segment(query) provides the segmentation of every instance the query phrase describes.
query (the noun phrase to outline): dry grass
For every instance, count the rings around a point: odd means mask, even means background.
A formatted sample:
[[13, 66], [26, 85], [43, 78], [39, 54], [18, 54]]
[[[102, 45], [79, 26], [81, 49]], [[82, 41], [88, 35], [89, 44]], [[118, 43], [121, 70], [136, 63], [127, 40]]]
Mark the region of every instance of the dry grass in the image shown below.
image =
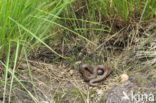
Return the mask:
[[[52, 47], [53, 49], [49, 50], [43, 46], [39, 45], [39, 49], [35, 47], [33, 53], [30, 53], [28, 62], [30, 66], [29, 69], [25, 60], [21, 60], [20, 64], [17, 67], [15, 73], [17, 77], [29, 91], [26, 91], [19, 83], [15, 81], [12, 90], [11, 100], [15, 103], [34, 103], [33, 98], [38, 99], [40, 103], [94, 103], [98, 103], [104, 98], [105, 102], [107, 92], [116, 85], [120, 84], [120, 75], [124, 73], [131, 75], [135, 73], [142, 72], [146, 75], [155, 75], [156, 53], [156, 39], [155, 35], [156, 29], [155, 19], [152, 21], [148, 21], [144, 23], [138, 22], [132, 17], [127, 18], [126, 23], [119, 15], [113, 16], [110, 15], [110, 19], [104, 20], [107, 17], [104, 17], [100, 9], [96, 9], [92, 12], [87, 8], [93, 4], [84, 1], [74, 4], [70, 5], [74, 12], [69, 12], [71, 7], [67, 8], [69, 13], [67, 16], [72, 18], [59, 18], [61, 22], [65, 22], [65, 26], [58, 23], [54, 23], [61, 27], [61, 29], [58, 26], [58, 31], [54, 32], [52, 36], [45, 36], [50, 38], [45, 43], [33, 33], [17, 22], [14, 22], [19, 26], [25, 30], [38, 40], [49, 48]], [[110, 67], [113, 71], [111, 75], [97, 87], [91, 87], [86, 83], [82, 79], [78, 71], [77, 62], [86, 63], [95, 65], [100, 64], [107, 62]], [[65, 59], [58, 56], [54, 55], [54, 52], [71, 58]], [[4, 75], [3, 73], [4, 67], [2, 66], [0, 70], [0, 77]], [[52, 22], [48, 19], [42, 18], [37, 18], [42, 21], [44, 20], [48, 22]], [[9, 86], [10, 75], [8, 75], [8, 81], [7, 88], [9, 88], [8, 84]], [[0, 97], [2, 97], [3, 89], [1, 89]], [[34, 83], [32, 83], [30, 72], [33, 78]], [[98, 14], [98, 18], [92, 18]], [[6, 94], [10, 94], [8, 90], [6, 90]], [[2, 87], [4, 84], [4, 80], [2, 80]], [[0, 103], [1, 101], [5, 98], [0, 98]], [[29, 94], [30, 91], [33, 94]], [[138, 83], [140, 82], [138, 79]], [[31, 97], [31, 95], [35, 95]]]

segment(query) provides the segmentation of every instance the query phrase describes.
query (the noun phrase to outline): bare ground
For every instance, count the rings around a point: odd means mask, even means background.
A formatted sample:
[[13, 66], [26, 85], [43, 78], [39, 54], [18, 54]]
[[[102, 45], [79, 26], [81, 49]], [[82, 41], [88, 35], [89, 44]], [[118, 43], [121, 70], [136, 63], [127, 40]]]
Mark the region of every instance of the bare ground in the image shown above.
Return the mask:
[[[108, 51], [109, 53], [107, 56], [107, 61], [113, 72], [107, 79], [97, 87], [91, 87], [86, 83], [82, 79], [77, 66], [71, 66], [70, 62], [64, 63], [63, 62], [57, 63], [51, 62], [53, 63], [46, 63], [40, 60], [29, 60], [30, 70], [25, 60], [22, 60], [16, 72], [16, 76], [20, 79], [22, 84], [24, 84], [25, 88], [18, 82], [14, 82], [14, 86], [12, 92], [11, 103], [34, 103], [38, 101], [40, 103], [99, 103], [99, 102], [103, 103], [107, 101], [107, 103], [112, 103], [107, 100], [109, 96], [113, 90], [115, 91], [118, 85], [120, 89], [124, 88], [122, 83], [120, 81], [120, 75], [124, 73], [128, 74], [132, 78], [136, 79], [130, 79], [132, 83], [128, 84], [135, 88], [135, 85], [140, 88], [145, 88], [143, 87], [152, 88], [156, 89], [155, 79], [153, 79], [156, 74], [156, 57], [155, 53], [156, 49], [155, 37], [156, 27], [155, 23], [151, 22], [151, 25], [148, 25], [144, 32], [146, 37], [142, 38], [137, 38], [145, 42], [140, 42], [136, 45], [131, 47], [131, 48], [118, 53], [118, 51]], [[3, 86], [1, 86], [0, 99], [0, 103], [3, 99]], [[8, 95], [6, 98], [7, 101], [9, 94], [9, 85], [7, 91]], [[113, 94], [116, 97], [118, 93], [120, 90]], [[143, 44], [145, 49], [141, 49]], [[98, 57], [92, 56], [96, 59]], [[147, 85], [151, 83], [150, 87]], [[30, 75], [32, 75], [32, 80]], [[83, 62], [84, 61], [78, 61]]]

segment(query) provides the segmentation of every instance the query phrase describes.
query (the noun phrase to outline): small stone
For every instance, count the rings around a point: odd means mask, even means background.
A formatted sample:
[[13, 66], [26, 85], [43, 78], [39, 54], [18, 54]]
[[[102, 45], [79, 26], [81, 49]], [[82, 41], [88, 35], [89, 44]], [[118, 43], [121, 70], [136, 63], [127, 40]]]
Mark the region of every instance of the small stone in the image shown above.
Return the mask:
[[127, 74], [123, 74], [119, 77], [121, 77], [121, 82], [124, 82], [129, 80], [129, 76]]
[[72, 76], [74, 72], [73, 70], [70, 70], [69, 73], [70, 76]]

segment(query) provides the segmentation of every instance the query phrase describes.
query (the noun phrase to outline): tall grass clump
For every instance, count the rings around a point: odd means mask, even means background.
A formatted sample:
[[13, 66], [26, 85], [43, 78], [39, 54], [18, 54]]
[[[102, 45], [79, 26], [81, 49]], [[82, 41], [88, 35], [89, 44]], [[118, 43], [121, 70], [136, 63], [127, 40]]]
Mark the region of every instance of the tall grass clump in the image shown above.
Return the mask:
[[[37, 42], [42, 42], [44, 45], [44, 43], [41, 39], [47, 36], [49, 31], [48, 32], [48, 27], [50, 27], [50, 24], [42, 20], [36, 18], [34, 17], [39, 17], [48, 18], [49, 20], [56, 21], [55, 16], [60, 14], [59, 13], [63, 10], [60, 9], [67, 5], [64, 4], [64, 2], [60, 2], [54, 1], [50, 2], [49, 0], [43, 1], [45, 0], [39, 0], [41, 1], [35, 0], [31, 0], [21, 1], [16, 0], [14, 1], [10, 0], [4, 1], [6, 0], [1, 0], [3, 1], [0, 1], [1, 10], [0, 19], [1, 20], [0, 27], [1, 32], [0, 39], [0, 44], [1, 44], [0, 48], [1, 52], [0, 54], [0, 58], [5, 58], [6, 54], [7, 54], [6, 49], [8, 46], [10, 41], [13, 41], [20, 40], [20, 45], [23, 45], [31, 47], [31, 45], [35, 44]], [[10, 53], [14, 52], [12, 50], [14, 50], [16, 43], [14, 42], [15, 43], [11, 43], [11, 48], [13, 48]], [[54, 14], [52, 16], [44, 13], [40, 11], [47, 11], [52, 14]]]
[[[67, 0], [63, 1], [57, 0], [52, 1], [50, 0], [1, 0], [0, 3], [0, 32], [1, 30], [0, 39], [0, 59], [1, 67], [3, 64], [3, 67], [1, 68], [4, 73], [2, 84], [4, 87], [3, 99], [3, 103], [7, 102], [6, 101], [5, 99], [7, 94], [7, 86], [9, 86], [10, 87], [9, 102], [11, 101], [11, 93], [13, 88], [13, 84], [16, 80], [27, 92], [34, 101], [34, 102], [38, 102], [37, 95], [33, 96], [22, 83], [21, 80], [16, 77], [15, 73], [15, 69], [18, 61], [20, 57], [24, 57], [27, 58], [29, 50], [33, 49], [36, 45], [36, 44], [40, 43], [44, 45], [48, 48], [55, 54], [62, 57], [62, 56], [53, 50], [49, 45], [45, 43], [45, 39], [49, 37], [49, 33], [53, 33], [48, 29], [51, 27], [58, 29], [58, 27], [49, 23], [48, 22], [41, 19], [35, 18], [38, 17], [48, 19], [49, 21], [54, 22], [56, 21], [56, 18], [69, 3], [73, 1]], [[8, 81], [8, 76], [11, 75], [11, 81]], [[32, 82], [33, 85], [33, 79], [31, 78]], [[30, 72], [29, 74], [32, 77]], [[34, 91], [35, 93], [35, 88]]]
[[[66, 17], [76, 18], [74, 19], [76, 20], [70, 19], [69, 20], [71, 25], [69, 25], [74, 27], [72, 28], [77, 28], [76, 30], [82, 31], [84, 32], [89, 30], [100, 31], [105, 30], [100, 28], [105, 27], [111, 26], [110, 23], [118, 21], [117, 23], [125, 24], [137, 22], [140, 20], [143, 20], [148, 19], [154, 17], [156, 10], [156, 5], [155, 7], [156, 1], [154, 0], [145, 0], [147, 1], [141, 0], [100, 0], [96, 0], [98, 1], [92, 0], [79, 0], [81, 1], [76, 1], [69, 6], [67, 12], [65, 12]], [[102, 25], [102, 24], [106, 24], [107, 25]], [[96, 29], [94, 28], [99, 27]], [[98, 25], [100, 24], [101, 26]], [[96, 27], [95, 25], [96, 23]]]
[[[66, 10], [68, 11], [61, 16], [64, 16], [64, 25], [90, 40], [96, 44], [98, 44], [102, 42], [105, 42], [110, 36], [109, 34], [113, 35], [114, 34], [120, 31], [122, 31], [119, 33], [123, 36], [119, 36], [117, 35], [113, 37], [117, 38], [121, 37], [125, 38], [123, 39], [124, 41], [126, 37], [131, 39], [127, 31], [132, 30], [142, 21], [147, 20], [154, 17], [156, 12], [156, 5], [155, 7], [156, 1], [154, 0], [127, 0], [96, 0], [98, 1], [92, 0], [78, 0], [80, 1], [75, 1], [68, 6]], [[64, 31], [66, 32], [67, 38], [73, 38], [73, 36], [69, 36], [72, 34], [68, 31]], [[118, 39], [113, 40], [114, 41]]]
[[[102, 20], [106, 20], [113, 19], [116, 15], [116, 17], [120, 17], [120, 19], [123, 19], [126, 23], [129, 18], [135, 19], [140, 18], [141, 15], [143, 15], [143, 19], [146, 19], [154, 16], [156, 11], [156, 5], [155, 7], [156, 1], [154, 0], [134, 0], [100, 0], [96, 1], [92, 0], [82, 0], [80, 1], [75, 3], [72, 7], [75, 11], [75, 12], [72, 16], [74, 17], [77, 13], [77, 17], [85, 18], [84, 17], [84, 15], [80, 15], [78, 16], [77, 12], [82, 11], [80, 12], [87, 13], [86, 17], [87, 19], [96, 21], [100, 19]], [[85, 9], [87, 10], [84, 10]]]

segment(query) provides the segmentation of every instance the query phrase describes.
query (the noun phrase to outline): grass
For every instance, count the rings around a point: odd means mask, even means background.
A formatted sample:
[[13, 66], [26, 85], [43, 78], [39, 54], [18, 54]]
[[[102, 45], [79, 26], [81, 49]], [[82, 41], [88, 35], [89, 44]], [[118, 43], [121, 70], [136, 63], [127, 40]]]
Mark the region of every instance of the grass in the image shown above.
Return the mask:
[[[12, 78], [10, 82], [10, 86], [9, 103], [10, 103], [11, 99], [11, 97], [12, 87], [14, 82], [14, 78], [16, 77], [16, 81], [18, 81], [25, 89], [35, 102], [39, 101], [37, 100], [36, 100], [34, 96], [23, 86], [22, 82], [20, 82], [15, 75], [15, 69], [17, 64], [17, 60], [21, 58], [20, 57], [24, 55], [22, 51], [26, 51], [27, 48], [33, 48], [36, 46], [35, 45], [30, 47], [28, 46], [35, 44], [37, 44], [37, 42], [40, 42], [47, 47], [53, 52], [57, 55], [61, 56], [61, 55], [57, 53], [49, 46], [44, 42], [43, 42], [42, 38], [43, 38], [48, 35], [48, 29], [50, 25], [44, 21], [34, 18], [33, 16], [43, 17], [48, 19], [54, 22], [55, 18], [52, 16], [45, 14], [42, 13], [41, 10], [45, 10], [49, 9], [48, 6], [54, 9], [50, 10], [52, 11], [47, 11], [50, 13], [57, 16], [67, 4], [67, 3], [65, 5], [65, 2], [59, 2], [57, 5], [57, 1], [50, 2], [50, 4], [49, 5], [49, 0], [39, 0], [41, 1], [33, 0], [34, 1], [29, 0], [23, 1], [17, 0], [11, 1], [13, 0], [9, 0], [5, 1], [3, 0], [1, 1], [0, 2], [1, 8], [1, 12], [0, 16], [1, 22], [0, 26], [1, 30], [0, 41], [0, 49], [1, 53], [0, 54], [0, 58], [2, 59], [1, 63], [5, 66], [5, 71], [4, 79], [5, 83], [4, 84], [3, 103], [5, 103], [6, 92], [7, 84], [9, 83], [8, 78], [9, 71], [10, 71], [12, 76], [11, 75]], [[67, 0], [66, 2], [70, 3], [70, 2], [72, 2]], [[11, 72], [11, 68], [14, 70]], [[6, 58], [6, 63], [5, 61]]]
[[[82, 45], [84, 48], [90, 45], [96, 48], [98, 48], [101, 43], [100, 42], [101, 38], [108, 38], [104, 34], [108, 33], [112, 35], [117, 31], [113, 29], [119, 26], [118, 30], [119, 29], [123, 29], [125, 23], [125, 25], [143, 22], [145, 20], [152, 18], [156, 15], [156, 6], [155, 8], [156, 0], [145, 0], [147, 1], [139, 0], [97, 0], [99, 1], [91, 0], [83, 0], [79, 1], [69, 0], [52, 0], [54, 1], [48, 0], [1, 0], [0, 3], [0, 32], [1, 30], [0, 39], [0, 61], [3, 65], [5, 69], [3, 70], [5, 75], [3, 77], [3, 84], [4, 88], [3, 99], [4, 97], [3, 103], [5, 103], [6, 92], [8, 84], [10, 86], [9, 91], [9, 103], [11, 102], [11, 95], [14, 83], [14, 81], [18, 81], [27, 92], [29, 95], [36, 103], [39, 102], [37, 94], [33, 96], [16, 76], [16, 69], [18, 62], [19, 58], [24, 58], [28, 61], [28, 56], [31, 51], [35, 48], [37, 48], [41, 45], [43, 45], [49, 49], [57, 57], [66, 59], [70, 57], [61, 54], [55, 51], [55, 47], [59, 46], [60, 42], [63, 40], [65, 44], [64, 48], [69, 45], [70, 46], [74, 44], [78, 45]], [[33, 82], [33, 78], [29, 67], [29, 75], [31, 79], [35, 93], [35, 86]], [[116, 25], [114, 27], [114, 21], [123, 26]], [[8, 75], [11, 74], [11, 80], [8, 80]], [[48, 38], [52, 39], [47, 44]], [[76, 61], [76, 59], [70, 58], [72, 60]], [[77, 56], [73, 56], [71, 57], [77, 58]]]

